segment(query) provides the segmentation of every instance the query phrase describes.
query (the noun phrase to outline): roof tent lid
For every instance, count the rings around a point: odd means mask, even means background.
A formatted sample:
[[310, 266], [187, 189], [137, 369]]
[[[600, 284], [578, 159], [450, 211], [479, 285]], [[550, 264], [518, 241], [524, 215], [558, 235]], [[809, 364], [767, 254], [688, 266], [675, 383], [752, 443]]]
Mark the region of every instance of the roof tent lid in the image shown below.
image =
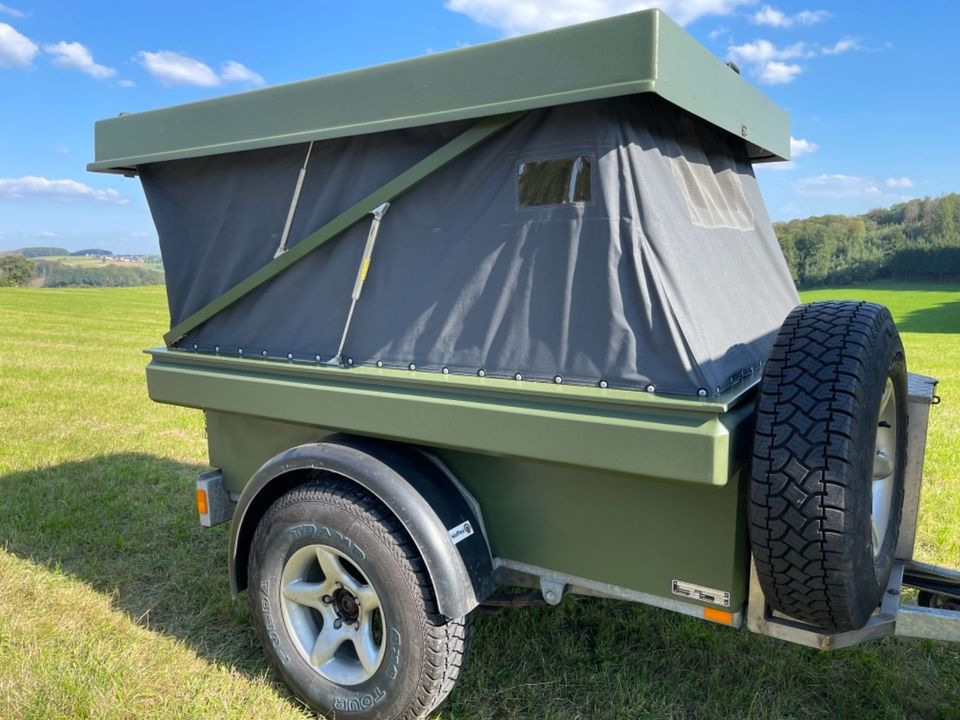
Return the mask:
[[652, 92], [736, 136], [745, 138], [752, 161], [789, 159], [789, 115], [658, 10], [648, 10], [549, 31], [368, 68], [163, 109], [124, 115], [95, 123], [95, 161], [87, 167], [91, 171], [131, 173], [142, 164], [362, 134], [646, 92]]

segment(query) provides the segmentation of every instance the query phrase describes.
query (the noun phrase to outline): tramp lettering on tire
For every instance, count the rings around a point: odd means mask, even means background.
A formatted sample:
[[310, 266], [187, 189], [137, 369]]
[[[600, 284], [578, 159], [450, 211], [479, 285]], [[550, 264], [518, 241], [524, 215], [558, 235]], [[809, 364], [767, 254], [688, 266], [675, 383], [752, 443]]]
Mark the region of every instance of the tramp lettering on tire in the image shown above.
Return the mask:
[[421, 718], [440, 704], [453, 687], [463, 663], [470, 635], [470, 617], [450, 620], [438, 615], [429, 577], [416, 550], [398, 522], [377, 499], [342, 478], [297, 487], [276, 501], [259, 523], [250, 551], [250, 607], [266, 652], [279, 674], [295, 694], [324, 716], [340, 718]]
[[904, 350], [889, 311], [881, 305], [858, 302], [824, 302], [797, 307], [786, 317], [765, 367], [758, 394], [751, 477], [750, 540], [759, 579], [767, 601], [775, 610], [824, 628], [845, 630], [862, 627], [878, 604], [892, 567], [902, 508], [906, 456], [907, 388]]

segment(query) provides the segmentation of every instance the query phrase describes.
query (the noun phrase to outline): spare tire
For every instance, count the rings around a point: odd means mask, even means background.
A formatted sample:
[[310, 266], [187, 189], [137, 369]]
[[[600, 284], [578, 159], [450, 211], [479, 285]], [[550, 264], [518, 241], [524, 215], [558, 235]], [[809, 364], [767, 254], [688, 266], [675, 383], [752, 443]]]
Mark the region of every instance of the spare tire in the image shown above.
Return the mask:
[[862, 627], [878, 604], [891, 571], [899, 529], [903, 497], [906, 454], [907, 385], [904, 349], [889, 311], [881, 305], [859, 302], [823, 302], [797, 307], [786, 318], [765, 366], [758, 394], [750, 489], [750, 540], [757, 572], [767, 602], [774, 610], [823, 628], [844, 630]]

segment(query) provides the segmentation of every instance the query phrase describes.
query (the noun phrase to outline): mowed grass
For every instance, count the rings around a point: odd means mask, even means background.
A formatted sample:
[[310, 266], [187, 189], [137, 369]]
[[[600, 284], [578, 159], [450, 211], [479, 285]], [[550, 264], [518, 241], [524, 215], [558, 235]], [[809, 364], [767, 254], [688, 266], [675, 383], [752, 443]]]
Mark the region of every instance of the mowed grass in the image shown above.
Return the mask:
[[[88, 290], [0, 289], [0, 718], [309, 718], [268, 669], [242, 601], [230, 600], [226, 569], [226, 528], [200, 529], [192, 505], [192, 480], [207, 460], [201, 412], [152, 404], [146, 394], [142, 348], [158, 344], [168, 322], [163, 288]], [[821, 653], [638, 605], [570, 597], [561, 606], [478, 618], [475, 646], [463, 679], [437, 717], [473, 719], [532, 718], [960, 718], [960, 647], [928, 641], [890, 639], [839, 652]], [[960, 286], [875, 286], [805, 293], [805, 300], [846, 297], [880, 301], [890, 306], [901, 327], [911, 370], [940, 377], [943, 403], [932, 409], [918, 554], [924, 560], [958, 566], [960, 550]]]

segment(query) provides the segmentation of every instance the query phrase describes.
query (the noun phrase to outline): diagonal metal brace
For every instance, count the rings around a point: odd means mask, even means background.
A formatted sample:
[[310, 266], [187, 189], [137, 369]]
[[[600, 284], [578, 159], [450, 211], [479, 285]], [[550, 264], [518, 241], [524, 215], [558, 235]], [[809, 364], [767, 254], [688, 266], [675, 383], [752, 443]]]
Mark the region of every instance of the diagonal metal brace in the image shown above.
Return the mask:
[[393, 200], [442, 167], [522, 117], [525, 112], [515, 112], [484, 118], [461, 134], [358, 202], [281, 254], [173, 327], [164, 337], [167, 347], [171, 346], [200, 325], [282, 272], [314, 250], [352, 226], [380, 206]]

